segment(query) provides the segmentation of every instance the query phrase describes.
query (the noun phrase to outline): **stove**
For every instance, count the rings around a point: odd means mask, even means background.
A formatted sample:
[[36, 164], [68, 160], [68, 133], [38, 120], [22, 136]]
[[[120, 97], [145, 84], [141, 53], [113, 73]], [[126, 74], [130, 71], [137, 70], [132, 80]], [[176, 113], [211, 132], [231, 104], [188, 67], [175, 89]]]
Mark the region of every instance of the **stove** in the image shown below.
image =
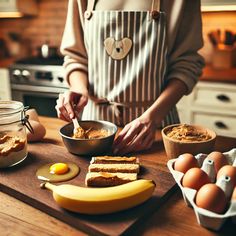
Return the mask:
[[55, 107], [56, 103], [59, 93], [65, 92], [68, 88], [67, 83], [64, 78], [64, 70], [62, 66], [63, 62], [63, 58], [61, 57], [44, 58], [38, 57], [31, 57], [33, 58], [28, 58], [17, 61], [9, 68], [10, 80], [11, 85], [12, 99], [23, 102], [25, 106], [29, 106], [35, 109], [41, 115], [56, 117]]
[[32, 57], [18, 60], [17, 62], [16, 60], [16, 64], [20, 64], [37, 65], [57, 65], [59, 66], [63, 64], [64, 58], [59, 56], [55, 56], [57, 57], [42, 58], [44, 57]]
[[63, 62], [63, 58], [57, 57], [59, 58], [40, 58], [36, 57], [34, 58], [29, 58], [20, 60], [15, 62], [10, 68], [10, 76], [11, 84], [23, 84], [32, 85], [45, 86], [62, 88], [66, 88], [67, 84], [64, 78], [64, 71], [62, 66]]

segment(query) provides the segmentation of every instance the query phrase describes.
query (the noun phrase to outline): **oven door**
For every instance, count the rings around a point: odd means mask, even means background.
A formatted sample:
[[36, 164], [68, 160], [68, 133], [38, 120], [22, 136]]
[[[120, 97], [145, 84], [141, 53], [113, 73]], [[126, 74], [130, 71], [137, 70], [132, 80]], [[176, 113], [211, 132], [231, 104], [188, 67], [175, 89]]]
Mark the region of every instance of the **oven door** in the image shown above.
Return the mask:
[[68, 88], [49, 87], [39, 86], [25, 85], [17, 84], [13, 84], [11, 85], [12, 93], [12, 99], [14, 100], [23, 102], [24, 106], [28, 106], [35, 109], [39, 115], [53, 117], [57, 117], [57, 114], [55, 109], [56, 103], [59, 93], [64, 93], [67, 89]]

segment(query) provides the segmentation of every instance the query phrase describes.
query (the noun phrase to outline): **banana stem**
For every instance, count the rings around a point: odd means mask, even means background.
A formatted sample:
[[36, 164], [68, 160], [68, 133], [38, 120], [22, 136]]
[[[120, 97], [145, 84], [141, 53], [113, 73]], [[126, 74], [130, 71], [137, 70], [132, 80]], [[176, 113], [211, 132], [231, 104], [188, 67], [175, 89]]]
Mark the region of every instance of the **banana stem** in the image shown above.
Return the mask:
[[56, 185], [54, 185], [48, 182], [45, 182], [41, 184], [40, 187], [43, 188], [50, 189], [48, 190], [54, 191], [54, 190], [56, 187]]

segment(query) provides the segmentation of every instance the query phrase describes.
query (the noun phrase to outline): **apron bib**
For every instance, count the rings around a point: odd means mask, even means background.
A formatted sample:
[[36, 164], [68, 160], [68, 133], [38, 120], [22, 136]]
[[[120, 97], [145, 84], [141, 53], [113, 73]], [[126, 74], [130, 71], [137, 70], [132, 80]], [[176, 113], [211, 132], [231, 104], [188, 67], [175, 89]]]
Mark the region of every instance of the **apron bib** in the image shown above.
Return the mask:
[[[153, 0], [151, 11], [94, 11], [95, 4], [95, 0], [88, 0], [88, 7], [85, 13], [84, 38], [88, 56], [88, 67], [89, 91], [91, 98], [84, 110], [82, 117], [83, 120], [107, 120], [113, 122], [119, 126], [123, 126], [143, 114], [146, 109], [151, 106], [161, 93], [165, 86], [164, 77], [166, 69], [167, 59], [166, 29], [165, 14], [159, 11], [160, 6], [159, 1]], [[169, 124], [179, 123], [179, 120], [176, 108], [173, 108], [162, 122], [163, 127]]]

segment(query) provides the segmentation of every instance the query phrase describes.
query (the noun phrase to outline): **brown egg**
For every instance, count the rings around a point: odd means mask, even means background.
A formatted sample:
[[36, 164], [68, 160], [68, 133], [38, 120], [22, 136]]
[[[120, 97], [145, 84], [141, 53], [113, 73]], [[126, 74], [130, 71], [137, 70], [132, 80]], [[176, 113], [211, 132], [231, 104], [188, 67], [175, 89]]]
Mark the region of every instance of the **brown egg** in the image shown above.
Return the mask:
[[46, 133], [46, 129], [45, 128], [42, 124], [38, 122], [33, 120], [29, 120], [30, 123], [34, 131], [34, 133], [31, 133], [27, 128], [27, 138], [28, 142], [33, 142], [42, 140]]
[[222, 189], [216, 185], [212, 183], [210, 183], [201, 187], [197, 193], [196, 198], [196, 205], [201, 208], [220, 214], [224, 213], [225, 209], [226, 209], [227, 201], [226, 197]]
[[40, 122], [39, 121], [38, 114], [36, 110], [34, 109], [30, 109], [26, 111], [26, 114], [29, 115], [29, 119], [32, 120]]
[[226, 165], [224, 166], [218, 171], [217, 176], [217, 180], [222, 176], [228, 176], [230, 177], [234, 187], [235, 185], [236, 187], [236, 167], [230, 165]]
[[227, 157], [226, 159], [225, 155], [220, 152], [216, 151], [212, 152], [206, 157], [209, 159], [214, 161], [214, 164], [216, 172], [217, 173], [221, 167], [228, 164]]
[[183, 177], [182, 182], [183, 187], [186, 187], [191, 188], [197, 190], [199, 189], [204, 185], [211, 182], [208, 176], [202, 169], [198, 168], [195, 167], [188, 170]]
[[174, 168], [175, 170], [180, 172], [185, 173], [191, 168], [196, 167], [198, 167], [198, 163], [196, 159], [193, 155], [189, 153], [185, 153], [185, 154], [180, 155], [177, 159], [174, 164]]
[[235, 200], [236, 202], [236, 187], [235, 187], [232, 194], [231, 200]]

